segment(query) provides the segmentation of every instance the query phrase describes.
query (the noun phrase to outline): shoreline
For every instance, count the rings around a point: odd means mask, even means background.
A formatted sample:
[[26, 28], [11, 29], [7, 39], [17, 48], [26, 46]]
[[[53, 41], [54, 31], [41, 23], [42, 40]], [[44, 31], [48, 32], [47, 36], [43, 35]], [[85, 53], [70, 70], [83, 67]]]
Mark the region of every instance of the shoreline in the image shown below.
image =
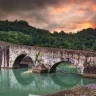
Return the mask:
[[[96, 83], [92, 83], [94, 84], [90, 84], [82, 86], [75, 88], [73, 88], [66, 90], [55, 93], [46, 95], [43, 96], [96, 96]], [[91, 78], [96, 79], [96, 74], [84, 73], [82, 76], [86, 78]]]
[[45, 95], [43, 96], [96, 96], [96, 83], [92, 83], [94, 84], [90, 84], [79, 87], [70, 89], [68, 90], [66, 90], [59, 92], [51, 94]]
[[96, 74], [85, 73], [81, 75], [84, 77], [89, 78], [96, 78]]

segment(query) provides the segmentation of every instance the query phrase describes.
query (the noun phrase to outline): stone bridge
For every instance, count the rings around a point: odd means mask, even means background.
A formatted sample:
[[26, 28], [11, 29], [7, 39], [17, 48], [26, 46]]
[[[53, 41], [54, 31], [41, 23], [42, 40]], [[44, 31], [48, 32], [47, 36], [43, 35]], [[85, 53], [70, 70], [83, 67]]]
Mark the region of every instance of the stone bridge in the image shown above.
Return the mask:
[[52, 48], [41, 47], [29, 46], [19, 45], [5, 42], [1, 41], [0, 44], [0, 66], [3, 68], [14, 68], [19, 66], [20, 62], [23, 58], [27, 56], [31, 58], [33, 62], [33, 63], [35, 67], [37, 63], [36, 62], [36, 55], [39, 54], [38, 59], [42, 61], [40, 62], [46, 65], [45, 66], [49, 69], [49, 72], [53, 72], [57, 69], [56, 68], [60, 63], [65, 62], [70, 62], [75, 65], [78, 69], [80, 69], [81, 74], [85, 73], [83, 72], [96, 73], [96, 52], [79, 50], [70, 50], [66, 49]]

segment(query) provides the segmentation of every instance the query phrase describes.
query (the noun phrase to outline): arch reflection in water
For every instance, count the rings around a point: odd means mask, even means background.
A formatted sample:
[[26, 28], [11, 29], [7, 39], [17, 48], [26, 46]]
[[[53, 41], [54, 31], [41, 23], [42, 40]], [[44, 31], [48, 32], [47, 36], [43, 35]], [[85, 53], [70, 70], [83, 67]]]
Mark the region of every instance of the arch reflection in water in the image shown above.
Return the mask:
[[23, 85], [28, 85], [32, 83], [33, 80], [33, 83], [35, 79], [36, 81], [39, 81], [37, 82], [38, 85], [38, 83], [39, 82], [40, 84], [40, 81], [37, 80], [39, 79], [36, 78], [43, 78], [43, 80], [49, 76], [50, 77], [52, 77], [49, 79], [52, 79], [54, 83], [60, 86], [61, 87], [70, 88], [74, 86], [79, 83], [81, 79], [81, 75], [73, 74], [60, 74], [54, 73], [53, 75], [51, 74], [47, 75], [49, 74], [43, 75], [38, 75], [34, 74], [34, 75], [30, 73], [31, 74], [24, 73], [26, 74], [22, 75], [25, 71], [28, 71], [25, 69], [15, 69], [17, 70], [13, 70], [13, 72], [17, 81]]
[[[10, 68], [10, 70], [6, 69], [2, 69], [0, 72], [1, 77], [0, 80], [0, 96], [28, 96], [30, 94], [39, 95], [43, 96], [42, 95], [58, 92], [66, 89], [71, 88], [75, 86], [77, 87], [77, 84], [79, 84], [78, 86], [82, 85], [84, 83], [79, 80], [83, 81], [83, 79], [79, 79], [81, 78], [77, 76], [77, 79], [76, 76], [70, 77], [72, 76], [67, 77], [67, 75], [62, 76], [62, 75], [56, 73], [52, 74], [37, 74], [29, 73], [25, 73], [27, 70], [24, 69], [24, 70], [19, 69], [19, 71], [16, 69], [11, 70]], [[71, 82], [73, 79], [74, 81], [75, 82]], [[94, 81], [95, 82], [96, 82], [96, 78]], [[92, 83], [93, 81], [89, 82]], [[89, 78], [89, 80], [88, 83], [90, 80]], [[71, 77], [71, 81], [70, 80]], [[67, 82], [68, 80], [69, 82]], [[86, 81], [87, 83], [87, 80]]]
[[[31, 94], [40, 95], [48, 94], [54, 92], [55, 92], [59, 91], [63, 88], [53, 82], [53, 80], [51, 79], [49, 74], [35, 74], [31, 73], [31, 76], [28, 78], [25, 76], [22, 77], [22, 73], [21, 71], [20, 73], [21, 69], [19, 71], [15, 69], [13, 69], [14, 75], [16, 79], [20, 84], [20, 85], [24, 86], [22, 85], [26, 85], [26, 87], [30, 90], [25, 90], [27, 91], [31, 90], [30, 91]], [[30, 85], [27, 80], [27, 79], [31, 79], [29, 78], [33, 78], [33, 81], [30, 82]], [[19, 77], [18, 75], [19, 73]]]
[[60, 74], [62, 75], [58, 74], [60, 75], [56, 74], [52, 74], [54, 75], [51, 75], [52, 80], [58, 85], [64, 88], [65, 89], [71, 88], [75, 86], [75, 85], [80, 83], [81, 81], [81, 76], [76, 74]]
[[[31, 77], [27, 78], [26, 76], [24, 80], [24, 77], [22, 77], [22, 73], [21, 70], [15, 70], [14, 72], [15, 78], [16, 76], [17, 81], [23, 85], [28, 85], [28, 84], [32, 85], [32, 88], [33, 86], [35, 90], [34, 91], [39, 94], [41, 93], [39, 92], [43, 92], [48, 93], [53, 92], [57, 90], [57, 91], [61, 89], [66, 89], [74, 87], [76, 84], [80, 83], [81, 79], [81, 76], [74, 74], [75, 75], [72, 74], [68, 74], [70, 75], [66, 74], [61, 75], [63, 74], [60, 75], [59, 73], [59, 75], [55, 73], [53, 74], [31, 74], [32, 78], [30, 82], [27, 81], [26, 78], [30, 80]], [[70, 81], [71, 79], [71, 83]]]
[[26, 74], [22, 75], [25, 71], [29, 71], [26, 69], [17, 69], [13, 70], [14, 75], [17, 81], [23, 85], [29, 85], [31, 82], [32, 84], [32, 82], [34, 79], [35, 78], [31, 75], [33, 74], [29, 74], [25, 73]]

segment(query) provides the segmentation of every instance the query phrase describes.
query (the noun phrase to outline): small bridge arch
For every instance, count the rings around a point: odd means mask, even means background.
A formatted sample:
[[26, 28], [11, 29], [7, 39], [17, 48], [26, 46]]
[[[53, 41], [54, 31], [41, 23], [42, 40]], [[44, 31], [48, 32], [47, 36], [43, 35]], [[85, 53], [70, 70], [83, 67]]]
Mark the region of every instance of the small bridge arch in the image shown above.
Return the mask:
[[[26, 58], [26, 57], [30, 59], [30, 62], [32, 62], [32, 64], [35, 64], [33, 63], [34, 62], [32, 58], [30, 55], [28, 55], [26, 52], [21, 52], [19, 55], [16, 56], [16, 58], [15, 57], [13, 62], [13, 68], [28, 67], [28, 64], [21, 64], [21, 62], [23, 59]], [[22, 65], [22, 66], [19, 65]], [[27, 61], [28, 61], [28, 60]], [[28, 62], [27, 62], [28, 63]]]

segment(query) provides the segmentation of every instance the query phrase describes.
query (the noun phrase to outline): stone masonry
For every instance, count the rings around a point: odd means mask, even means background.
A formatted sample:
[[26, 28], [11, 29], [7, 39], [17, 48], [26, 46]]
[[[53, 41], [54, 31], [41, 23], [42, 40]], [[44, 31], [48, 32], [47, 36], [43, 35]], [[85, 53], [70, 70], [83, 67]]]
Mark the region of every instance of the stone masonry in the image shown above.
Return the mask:
[[71, 62], [73, 64], [80, 70], [81, 74], [88, 72], [91, 73], [95, 73], [96, 75], [96, 52], [92, 51], [77, 50], [73, 50], [63, 49], [55, 48], [39, 47], [31, 46], [19, 45], [6, 42], [1, 41], [0, 44], [0, 64], [1, 68], [14, 68], [19, 66], [17, 65], [21, 63], [20, 62], [25, 56], [29, 56], [32, 60], [35, 67], [38, 63], [36, 63], [36, 54], [40, 53], [39, 57], [38, 57], [41, 61], [49, 70], [49, 72], [53, 72], [55, 71], [57, 66], [62, 62]]

